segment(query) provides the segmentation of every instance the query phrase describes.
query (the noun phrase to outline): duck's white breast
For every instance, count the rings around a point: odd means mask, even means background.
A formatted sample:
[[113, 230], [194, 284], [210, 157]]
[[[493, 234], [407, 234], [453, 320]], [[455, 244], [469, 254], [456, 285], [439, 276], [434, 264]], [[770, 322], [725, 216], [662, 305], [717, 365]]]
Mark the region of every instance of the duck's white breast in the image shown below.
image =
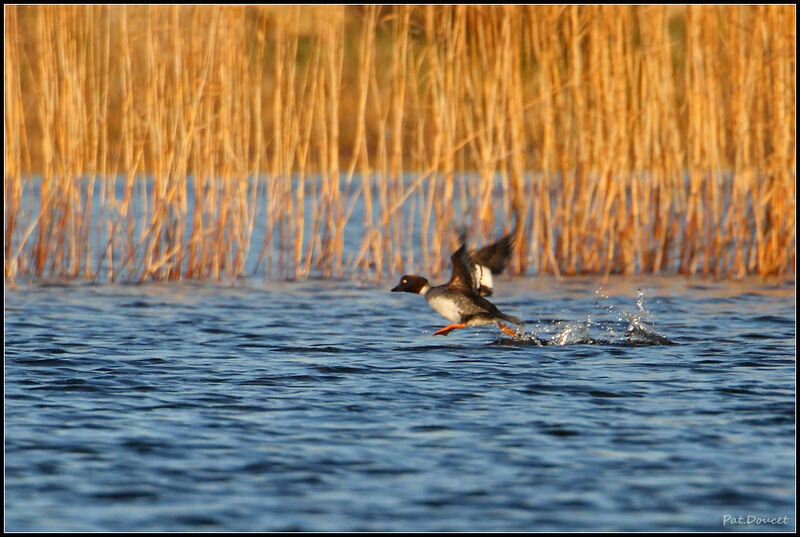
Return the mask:
[[426, 296], [426, 298], [431, 307], [438, 313], [447, 319], [454, 322], [459, 322], [461, 319], [461, 314], [455, 302], [445, 295], [436, 294], [432, 296]]

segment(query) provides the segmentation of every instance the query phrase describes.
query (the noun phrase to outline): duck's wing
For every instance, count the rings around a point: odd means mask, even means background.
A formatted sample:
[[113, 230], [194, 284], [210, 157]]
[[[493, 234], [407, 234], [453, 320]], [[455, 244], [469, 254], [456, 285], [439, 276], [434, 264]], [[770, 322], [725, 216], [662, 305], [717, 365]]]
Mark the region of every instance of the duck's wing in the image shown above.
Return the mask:
[[478, 293], [479, 287], [479, 281], [476, 282], [475, 275], [474, 264], [466, 250], [466, 244], [462, 242], [461, 246], [451, 255], [452, 271], [451, 278], [447, 284], [449, 288], [460, 293], [473, 294]]
[[476, 291], [482, 296], [491, 296], [493, 293], [493, 287], [492, 274], [499, 274], [507, 267], [508, 261], [513, 248], [513, 244], [516, 236], [516, 229], [494, 243], [474, 252], [471, 252], [468, 257], [471, 263], [472, 278]]
[[490, 269], [492, 273], [497, 274], [501, 273], [507, 266], [509, 258], [511, 254], [516, 234], [516, 229], [496, 242], [481, 249], [471, 253], [470, 256], [474, 262]]

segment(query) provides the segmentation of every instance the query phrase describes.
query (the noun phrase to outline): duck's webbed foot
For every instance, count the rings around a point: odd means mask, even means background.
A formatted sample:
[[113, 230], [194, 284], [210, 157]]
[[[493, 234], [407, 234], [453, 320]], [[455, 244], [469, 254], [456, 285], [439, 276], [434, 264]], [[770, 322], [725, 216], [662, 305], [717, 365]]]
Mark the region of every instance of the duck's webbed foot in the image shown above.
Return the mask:
[[501, 331], [510, 336], [514, 337], [516, 334], [516, 332], [502, 323], [498, 323], [498, 325]]
[[446, 336], [453, 330], [467, 327], [465, 323], [459, 323], [457, 324], [452, 324], [440, 329], [433, 333], [433, 335], [442, 335]]

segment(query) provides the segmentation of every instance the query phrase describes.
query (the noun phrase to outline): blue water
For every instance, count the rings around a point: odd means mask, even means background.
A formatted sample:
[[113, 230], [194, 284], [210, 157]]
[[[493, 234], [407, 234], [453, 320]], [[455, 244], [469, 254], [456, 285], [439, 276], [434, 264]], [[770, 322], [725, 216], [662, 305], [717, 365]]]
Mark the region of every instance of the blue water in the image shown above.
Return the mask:
[[[5, 291], [5, 529], [9, 531], [243, 531], [276, 530], [494, 531], [795, 530], [795, 281], [721, 281], [675, 278], [613, 278], [604, 286], [596, 278], [501, 277], [493, 299], [503, 311], [526, 320], [525, 330], [513, 339], [490, 327], [456, 330], [447, 337], [430, 335], [446, 324], [419, 296], [388, 293], [393, 281], [380, 286], [318, 280], [297, 283], [250, 280], [234, 284], [175, 283], [134, 285], [40, 284]], [[747, 524], [747, 516], [773, 519]]]

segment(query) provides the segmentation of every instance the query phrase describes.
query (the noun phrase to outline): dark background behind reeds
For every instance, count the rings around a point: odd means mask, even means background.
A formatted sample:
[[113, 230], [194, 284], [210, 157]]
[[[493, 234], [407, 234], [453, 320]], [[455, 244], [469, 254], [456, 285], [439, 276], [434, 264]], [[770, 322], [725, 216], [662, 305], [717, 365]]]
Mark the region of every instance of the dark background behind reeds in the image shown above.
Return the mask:
[[[461, 224], [468, 224], [475, 242], [495, 237], [518, 221], [520, 235], [511, 269], [516, 273], [696, 273], [735, 277], [795, 271], [795, 6], [215, 6], [5, 6], [5, 276], [128, 279], [219, 278], [243, 276], [249, 256], [259, 257], [270, 274], [286, 277], [358, 275], [378, 280], [417, 268], [437, 277], [446, 268]], [[360, 230], [360, 245], [347, 256], [343, 236], [353, 225]]]

